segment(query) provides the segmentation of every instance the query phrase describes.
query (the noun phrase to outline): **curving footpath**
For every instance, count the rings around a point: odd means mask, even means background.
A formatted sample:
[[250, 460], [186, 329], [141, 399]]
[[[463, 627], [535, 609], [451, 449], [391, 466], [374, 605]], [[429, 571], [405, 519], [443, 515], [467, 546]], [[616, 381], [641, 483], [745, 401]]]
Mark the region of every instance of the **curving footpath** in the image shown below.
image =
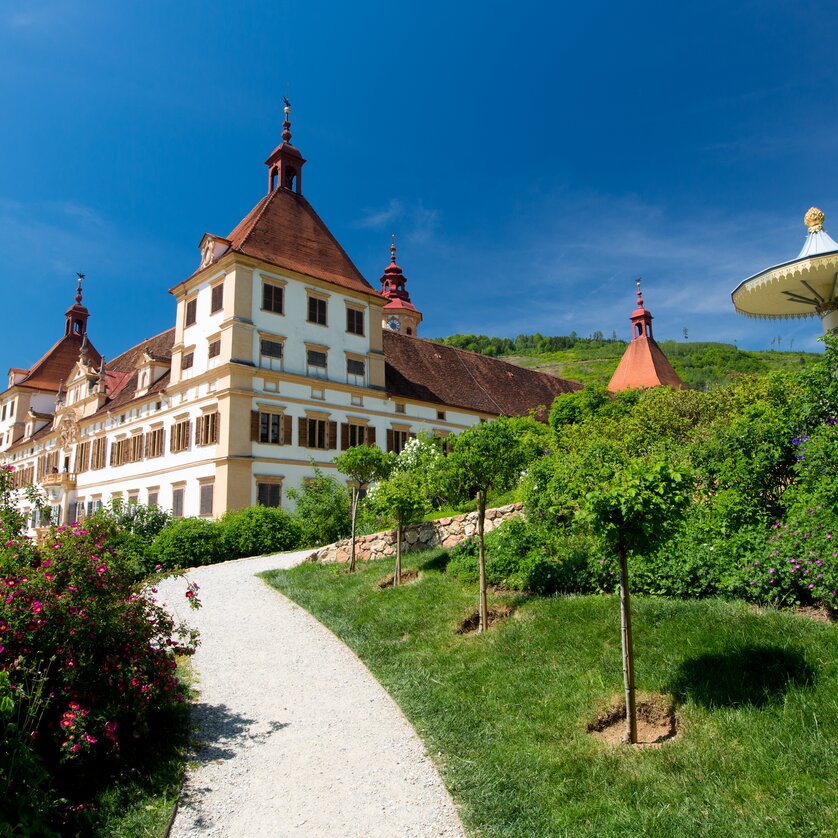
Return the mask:
[[395, 703], [351, 650], [309, 614], [254, 576], [261, 571], [293, 566], [311, 553], [307, 551], [236, 561], [188, 571], [189, 580], [199, 583], [202, 608], [195, 612], [186, 605], [184, 579], [167, 579], [158, 588], [174, 615], [201, 630], [201, 644], [193, 660], [199, 697], [192, 709], [193, 741], [185, 787], [170, 836], [228, 836], [234, 838], [301, 836], [336, 836], [340, 838], [396, 838], [464, 835], [456, 809], [422, 743]]

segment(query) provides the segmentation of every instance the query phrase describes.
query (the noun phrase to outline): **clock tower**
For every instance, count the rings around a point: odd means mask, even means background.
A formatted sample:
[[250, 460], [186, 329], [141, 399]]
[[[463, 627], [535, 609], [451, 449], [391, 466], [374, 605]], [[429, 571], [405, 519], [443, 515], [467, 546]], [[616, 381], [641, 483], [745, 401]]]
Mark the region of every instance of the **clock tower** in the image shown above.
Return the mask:
[[395, 234], [390, 247], [391, 255], [391, 262], [386, 268], [381, 279], [381, 294], [388, 300], [383, 309], [383, 328], [412, 337], [417, 335], [419, 324], [422, 320], [422, 315], [412, 304], [408, 293], [405, 288], [406, 280], [401, 267], [396, 264]]

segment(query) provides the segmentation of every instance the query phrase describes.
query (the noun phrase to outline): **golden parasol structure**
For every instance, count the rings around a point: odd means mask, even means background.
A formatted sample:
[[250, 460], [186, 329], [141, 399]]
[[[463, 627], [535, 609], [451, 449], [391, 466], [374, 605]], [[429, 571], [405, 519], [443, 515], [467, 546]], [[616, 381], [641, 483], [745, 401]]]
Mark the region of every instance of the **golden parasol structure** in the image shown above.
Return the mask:
[[767, 269], [741, 282], [731, 295], [736, 311], [749, 317], [764, 319], [779, 319], [820, 317], [824, 333], [838, 330], [838, 245], [824, 229], [824, 212], [812, 206], [803, 218], [808, 231], [803, 248], [796, 259]]

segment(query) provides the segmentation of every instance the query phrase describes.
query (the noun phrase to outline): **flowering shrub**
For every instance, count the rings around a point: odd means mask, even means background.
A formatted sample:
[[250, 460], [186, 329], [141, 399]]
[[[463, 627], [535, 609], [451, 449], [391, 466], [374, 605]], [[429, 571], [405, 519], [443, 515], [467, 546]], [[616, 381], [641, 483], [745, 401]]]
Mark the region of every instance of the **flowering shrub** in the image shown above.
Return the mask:
[[[147, 745], [157, 719], [184, 700], [176, 672], [176, 655], [191, 655], [196, 645], [195, 633], [176, 626], [166, 610], [155, 599], [156, 588], [141, 588], [134, 580], [133, 570], [106, 541], [106, 529], [98, 525], [53, 528], [47, 541], [39, 548], [23, 537], [8, 539], [0, 550], [0, 670], [6, 673], [12, 690], [19, 698], [22, 713], [33, 716], [25, 684], [39, 682], [42, 703], [29, 738], [33, 753], [42, 759], [53, 778], [63, 777], [73, 785], [60, 790], [69, 798], [81, 793], [87, 782], [116, 760], [129, 761]], [[0, 783], [15, 792], [17, 779], [13, 774], [0, 777]], [[60, 765], [72, 766], [72, 771], [60, 770]], [[194, 585], [187, 596], [194, 602]]]
[[821, 508], [807, 510], [803, 516], [797, 517], [789, 523], [776, 522], [773, 526], [773, 534], [768, 541], [769, 552], [766, 558], [753, 560], [742, 568], [745, 586], [745, 595], [754, 600], [781, 605], [802, 605], [821, 603], [832, 608], [838, 607], [838, 529], [835, 518]]

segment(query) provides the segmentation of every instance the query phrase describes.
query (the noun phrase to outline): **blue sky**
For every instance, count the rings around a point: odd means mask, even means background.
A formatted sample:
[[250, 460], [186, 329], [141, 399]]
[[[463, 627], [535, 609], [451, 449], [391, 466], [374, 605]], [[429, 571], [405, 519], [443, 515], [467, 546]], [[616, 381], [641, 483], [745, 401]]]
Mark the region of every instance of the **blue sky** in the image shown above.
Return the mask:
[[77, 271], [84, 271], [93, 342], [108, 358], [174, 323], [174, 301], [165, 291], [195, 269], [203, 232], [226, 235], [265, 192], [264, 159], [280, 139], [283, 94], [293, 101], [293, 140], [307, 159], [303, 191], [369, 281], [377, 287], [394, 231], [412, 299], [424, 314], [423, 335], [602, 332], [628, 338], [634, 276], [641, 275], [658, 338], [735, 341], [743, 348], [767, 348], [778, 334], [784, 347], [817, 348], [818, 321], [755, 322], [734, 314], [728, 293], [746, 276], [796, 255], [805, 237], [802, 216], [813, 203], [826, 211], [826, 229], [838, 234], [838, 88], [833, 50], [838, 8], [791, 1], [603, 4], [464, 2], [383, 3], [193, 2], [106, 3], [99, 0], [1, 0], [0, 5], [0, 99], [2, 106], [0, 201], [7, 318], [0, 367], [29, 366], [61, 334]]

